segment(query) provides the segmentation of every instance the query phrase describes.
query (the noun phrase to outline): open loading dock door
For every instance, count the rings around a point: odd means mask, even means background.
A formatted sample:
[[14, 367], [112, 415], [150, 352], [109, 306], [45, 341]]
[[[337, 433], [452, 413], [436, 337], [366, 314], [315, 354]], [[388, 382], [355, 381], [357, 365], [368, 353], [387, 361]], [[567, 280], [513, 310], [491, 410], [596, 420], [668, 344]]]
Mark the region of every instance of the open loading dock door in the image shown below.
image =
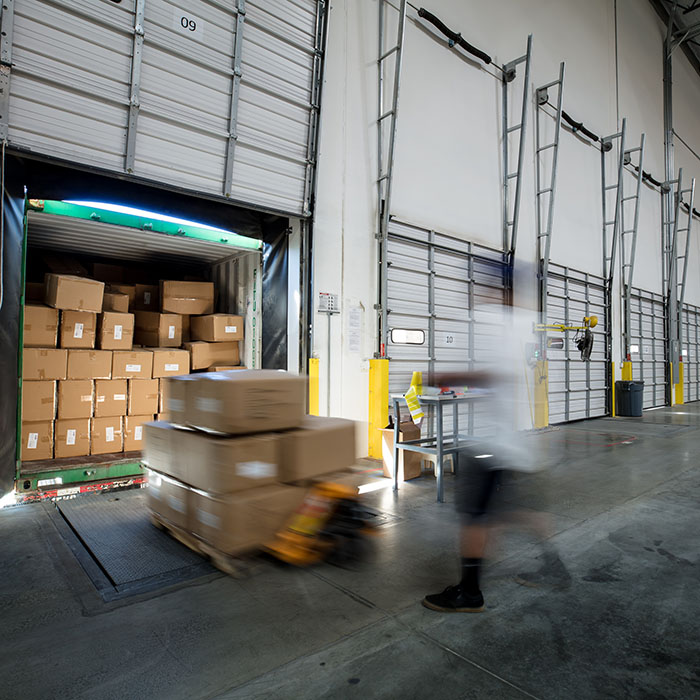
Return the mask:
[[564, 348], [547, 350], [549, 381], [549, 423], [553, 424], [608, 415], [611, 411], [608, 404], [609, 388], [609, 356], [610, 338], [609, 321], [605, 296], [605, 283], [602, 277], [550, 263], [547, 285], [547, 324], [582, 325], [584, 317], [597, 315], [598, 323], [592, 331], [594, 338], [590, 361], [582, 362], [574, 340], [576, 331], [564, 331]]
[[[251, 368], [261, 368], [261, 241], [221, 230], [184, 222], [165, 221], [147, 213], [123, 213], [104, 208], [54, 201], [31, 200], [26, 217], [26, 239], [27, 279], [31, 281], [43, 264], [43, 256], [74, 256], [77, 261], [116, 263], [151, 273], [156, 284], [160, 275], [190, 275], [215, 282], [215, 311], [243, 316], [245, 320], [244, 339], [242, 343], [241, 364]], [[104, 480], [138, 478], [142, 473], [139, 452], [21, 462], [18, 449], [16, 482], [18, 494], [47, 493], [59, 488], [75, 488], [75, 492], [94, 489], [84, 483]]]
[[666, 405], [666, 337], [665, 304], [662, 295], [633, 287], [631, 298], [631, 357], [633, 372], [633, 379], [644, 381], [643, 408], [649, 408]]
[[[387, 302], [388, 320], [389, 394], [402, 394], [409, 388], [413, 371], [422, 371], [425, 383], [429, 372], [451, 372], [477, 369], [491, 360], [483, 350], [490, 345], [486, 337], [492, 332], [493, 315], [481, 312], [479, 308], [486, 304], [504, 304], [505, 298], [503, 254], [497, 251], [433, 231], [391, 220], [389, 229]], [[474, 405], [460, 417], [460, 430], [468, 435], [479, 429]]]

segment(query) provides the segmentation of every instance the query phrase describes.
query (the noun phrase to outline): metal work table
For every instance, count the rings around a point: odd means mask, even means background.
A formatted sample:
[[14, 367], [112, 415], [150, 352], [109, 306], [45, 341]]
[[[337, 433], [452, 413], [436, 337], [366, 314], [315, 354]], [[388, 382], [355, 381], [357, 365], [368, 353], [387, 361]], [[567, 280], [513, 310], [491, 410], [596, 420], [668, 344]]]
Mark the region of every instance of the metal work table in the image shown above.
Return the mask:
[[[435, 412], [436, 423], [434, 436], [412, 440], [400, 442], [401, 402], [405, 401], [404, 395], [396, 395], [392, 396], [394, 412], [394, 434], [393, 465], [394, 490], [398, 491], [399, 450], [418, 452], [436, 456], [435, 470], [437, 485], [437, 502], [444, 502], [443, 471], [443, 456], [450, 454], [454, 455], [472, 442], [473, 438], [466, 437], [459, 435], [459, 406], [484, 398], [484, 394], [475, 393], [455, 396], [449, 395], [419, 396], [421, 405], [429, 408]], [[443, 412], [445, 406], [452, 406], [452, 434], [444, 436], [444, 416]]]

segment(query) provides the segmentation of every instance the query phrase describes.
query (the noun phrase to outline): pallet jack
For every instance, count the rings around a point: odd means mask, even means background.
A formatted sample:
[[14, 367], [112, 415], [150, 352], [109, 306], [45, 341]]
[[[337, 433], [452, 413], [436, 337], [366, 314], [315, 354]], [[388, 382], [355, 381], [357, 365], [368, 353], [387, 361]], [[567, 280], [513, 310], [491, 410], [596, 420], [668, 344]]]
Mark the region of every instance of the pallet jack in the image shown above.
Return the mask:
[[302, 504], [271, 543], [263, 547], [269, 554], [283, 562], [302, 567], [308, 566], [324, 561], [343, 567], [348, 567], [362, 558], [368, 550], [368, 536], [377, 532], [371, 521], [377, 513], [361, 503], [358, 489], [339, 483], [328, 481], [313, 485]]

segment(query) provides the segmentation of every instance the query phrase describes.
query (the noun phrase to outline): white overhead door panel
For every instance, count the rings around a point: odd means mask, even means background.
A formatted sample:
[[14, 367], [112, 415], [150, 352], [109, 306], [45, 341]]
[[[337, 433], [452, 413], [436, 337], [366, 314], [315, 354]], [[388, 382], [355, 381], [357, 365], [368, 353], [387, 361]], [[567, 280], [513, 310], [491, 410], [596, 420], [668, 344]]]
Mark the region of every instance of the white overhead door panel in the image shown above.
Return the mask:
[[244, 30], [236, 150], [231, 197], [302, 214], [309, 204], [305, 199], [308, 193], [307, 176], [308, 141], [315, 100], [313, 80], [315, 55], [317, 1], [313, 0], [247, 0], [246, 5], [246, 20]]
[[134, 174], [161, 181], [177, 181], [181, 186], [209, 192], [220, 192], [225, 170], [230, 117], [235, 35], [237, 15], [232, 2], [228, 7], [202, 2], [188, 2], [184, 0], [145, 0], [144, 38], [139, 97], [140, 107], [136, 136]]
[[0, 75], [9, 87], [8, 119], [0, 112], [0, 129], [8, 133], [10, 147], [98, 167], [293, 215], [310, 215], [324, 24], [321, 0], [95, 0], [17, 0], [2, 17], [3, 34], [12, 35], [10, 75]]
[[631, 298], [631, 357], [634, 380], [644, 380], [643, 407], [648, 408], [666, 405], [666, 339], [665, 306], [663, 297], [659, 294], [639, 289], [633, 287]]
[[683, 309], [683, 362], [685, 401], [700, 401], [700, 308], [689, 304], [684, 304]]
[[128, 109], [133, 27], [134, 0], [125, 0], [119, 4], [105, 0], [67, 0], [59, 4], [48, 0], [16, 0], [14, 13], [8, 135], [9, 145], [54, 157], [117, 170], [123, 169], [126, 138], [126, 116]]
[[[402, 394], [408, 389], [414, 371], [422, 371], [426, 382], [429, 370], [439, 373], [475, 369], [492, 362], [493, 339], [501, 330], [502, 316], [488, 312], [481, 307], [487, 300], [504, 303], [504, 291], [502, 254], [455, 238], [391, 220], [389, 228], [387, 302], [389, 337], [387, 352], [389, 359], [389, 389], [391, 394]], [[479, 434], [481, 413], [476, 402], [460, 409], [459, 430], [464, 434]], [[397, 342], [401, 331], [420, 330], [424, 339], [420, 344]], [[446, 416], [448, 426], [452, 427], [452, 417]]]
[[609, 322], [605, 303], [604, 280], [597, 276], [550, 263], [547, 285], [547, 323], [582, 326], [584, 317], [597, 315], [598, 325], [592, 330], [594, 339], [590, 361], [583, 362], [575, 343], [576, 331], [549, 332], [550, 337], [564, 336], [564, 349], [547, 348], [549, 379], [549, 423], [553, 424], [608, 415], [608, 372]]

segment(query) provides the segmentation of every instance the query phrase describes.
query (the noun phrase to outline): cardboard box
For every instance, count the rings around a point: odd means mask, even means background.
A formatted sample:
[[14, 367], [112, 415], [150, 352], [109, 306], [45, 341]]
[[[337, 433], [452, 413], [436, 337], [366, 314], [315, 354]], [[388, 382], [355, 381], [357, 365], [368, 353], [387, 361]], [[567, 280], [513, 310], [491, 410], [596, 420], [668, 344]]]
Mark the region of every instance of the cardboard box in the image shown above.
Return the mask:
[[114, 379], [110, 380], [95, 380], [95, 394], [94, 417], [105, 417], [124, 416], [127, 412], [127, 380], [123, 379]]
[[161, 516], [167, 521], [186, 530], [190, 530], [189, 514], [191, 507], [189, 502], [191, 492], [188, 487], [169, 477], [148, 469], [146, 472], [148, 484], [146, 491], [148, 505], [150, 509]]
[[244, 366], [222, 365], [215, 365], [208, 368], [207, 371], [210, 372], [228, 371], [245, 370], [248, 368]]
[[185, 422], [189, 425], [225, 434], [240, 434], [266, 432], [295, 428], [301, 424], [305, 416], [306, 378], [275, 370], [248, 370], [200, 374], [196, 380], [186, 386]]
[[129, 299], [128, 295], [119, 293], [109, 292], [105, 292], [103, 299], [103, 312], [110, 311], [120, 313], [127, 313], [129, 310]]
[[235, 438], [213, 436], [196, 431], [175, 431], [173, 448], [183, 461], [183, 481], [193, 487], [210, 493], [227, 494], [272, 484], [278, 481], [279, 461], [277, 436], [273, 434]]
[[349, 420], [333, 418], [306, 416], [299, 429], [286, 432], [278, 436], [280, 474], [279, 481], [289, 483], [311, 478], [320, 475], [345, 470], [356, 462], [355, 423]]
[[121, 416], [97, 417], [90, 420], [90, 455], [117, 453], [123, 451], [123, 419]]
[[166, 312], [190, 315], [211, 314], [214, 310], [214, 285], [210, 282], [168, 281], [162, 281], [160, 285], [161, 311]]
[[186, 350], [157, 348], [153, 350], [153, 378], [170, 377], [189, 373], [190, 369], [190, 355]]
[[24, 380], [53, 380], [66, 379], [68, 350], [62, 349], [24, 348], [23, 353], [22, 376]]
[[188, 384], [199, 379], [199, 375], [184, 375], [172, 377], [167, 379], [161, 379], [161, 391], [163, 394], [163, 412], [167, 414], [170, 421], [176, 425], [185, 425], [186, 417], [186, 410], [187, 392]]
[[25, 303], [37, 303], [43, 305], [45, 300], [45, 286], [44, 282], [25, 282]]
[[55, 423], [55, 459], [71, 457], [85, 456], [90, 454], [90, 423], [91, 419], [77, 419], [73, 420], [57, 420]]
[[101, 282], [82, 277], [49, 273], [45, 277], [46, 291], [46, 305], [64, 310], [101, 312], [105, 284]]
[[141, 451], [143, 447], [143, 426], [147, 423], [153, 421], [153, 413], [148, 415], [132, 415], [124, 417], [124, 451]]
[[112, 374], [112, 379], [127, 379], [131, 378], [148, 379], [152, 379], [153, 357], [153, 353], [149, 350], [136, 350], [132, 351], [113, 351]]
[[174, 448], [175, 438], [179, 431], [170, 423], [163, 421], [144, 424], [144, 439], [142, 460], [149, 468], [184, 482], [184, 460]]
[[192, 340], [191, 335], [191, 316], [187, 315], [181, 315], [182, 335], [182, 342], [188, 342]]
[[96, 334], [97, 314], [93, 312], [66, 310], [61, 312], [61, 318], [59, 334], [59, 345], [63, 348], [74, 348], [91, 349], [95, 347]]
[[74, 257], [65, 254], [49, 253], [42, 254], [42, 260], [45, 266], [50, 272], [65, 275], [73, 275], [85, 278], [89, 277], [88, 270]]
[[158, 285], [135, 284], [135, 292], [134, 309], [144, 311], [154, 311], [156, 312], [160, 310], [160, 294]]
[[129, 301], [127, 311], [130, 311], [135, 308], [136, 288], [134, 284], [110, 284], [108, 287], [108, 291], [112, 293], [126, 295]]
[[51, 421], [43, 421], [39, 422], [22, 422], [22, 431], [20, 457], [21, 461], [28, 461], [49, 459], [53, 459], [54, 451], [54, 423]]
[[125, 269], [120, 265], [101, 263], [96, 262], [92, 264], [92, 276], [96, 279], [106, 283], [123, 283], [124, 279]]
[[112, 375], [112, 352], [105, 350], [69, 350], [67, 364], [67, 379], [110, 379]]
[[225, 314], [212, 314], [204, 316], [195, 316], [191, 318], [191, 331], [192, 339], [196, 341], [218, 342], [225, 341], [238, 341], [243, 340], [244, 320], [241, 316], [237, 316]]
[[[153, 415], [159, 412], [159, 379], [153, 379], [145, 380], [141, 379], [130, 379], [128, 382], [128, 398], [127, 413], [134, 416]], [[152, 417], [148, 420], [153, 420]]]
[[33, 305], [26, 305], [24, 311], [23, 336], [23, 343], [24, 347], [40, 347], [53, 348], [57, 347], [59, 320], [59, 314], [58, 310], [47, 306]]
[[[423, 457], [420, 453], [399, 450], [399, 480], [409, 480], [420, 476]], [[382, 436], [383, 476], [393, 478], [394, 470], [393, 464], [394, 428], [381, 429]], [[412, 421], [406, 421], [399, 424], [400, 436], [400, 442], [420, 439], [421, 435], [420, 427], [416, 426]]]
[[277, 532], [283, 527], [305, 498], [306, 490], [302, 488], [280, 485], [274, 485], [244, 491], [236, 494], [225, 496], [214, 496], [198, 491], [191, 491], [191, 500], [192, 515], [190, 522], [192, 530], [215, 548], [225, 553], [236, 554], [257, 549], [272, 540]]
[[240, 362], [239, 347], [239, 342], [222, 342], [212, 343], [200, 341], [184, 343], [184, 347], [191, 353], [191, 367], [193, 370], [200, 369], [206, 369], [215, 365], [236, 365]]
[[99, 315], [98, 324], [98, 340], [97, 344], [99, 348], [107, 350], [131, 350], [133, 345], [134, 329], [134, 315], [129, 313], [108, 312], [104, 312]]
[[136, 311], [135, 316], [135, 327], [134, 340], [138, 344], [150, 347], [180, 347], [182, 343], [182, 317], [176, 314], [165, 314], [157, 312], [143, 311]]
[[22, 382], [22, 401], [21, 418], [22, 422], [38, 422], [55, 420], [56, 414], [56, 381], [26, 381]]
[[85, 418], [90, 418], [93, 416], [94, 404], [94, 385], [93, 380], [85, 379], [87, 380], [64, 380], [58, 382], [58, 419], [67, 420]]

